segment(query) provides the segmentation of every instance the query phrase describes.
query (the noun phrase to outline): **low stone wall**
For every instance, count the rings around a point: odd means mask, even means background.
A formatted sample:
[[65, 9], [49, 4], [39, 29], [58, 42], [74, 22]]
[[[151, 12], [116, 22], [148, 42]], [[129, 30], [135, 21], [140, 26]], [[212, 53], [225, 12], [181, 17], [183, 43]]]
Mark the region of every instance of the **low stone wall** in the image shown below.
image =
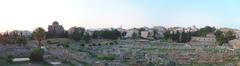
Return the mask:
[[6, 57], [7, 55], [11, 55], [15, 57], [29, 57], [33, 49], [33, 47], [19, 46], [1, 46], [0, 49], [0, 57]]

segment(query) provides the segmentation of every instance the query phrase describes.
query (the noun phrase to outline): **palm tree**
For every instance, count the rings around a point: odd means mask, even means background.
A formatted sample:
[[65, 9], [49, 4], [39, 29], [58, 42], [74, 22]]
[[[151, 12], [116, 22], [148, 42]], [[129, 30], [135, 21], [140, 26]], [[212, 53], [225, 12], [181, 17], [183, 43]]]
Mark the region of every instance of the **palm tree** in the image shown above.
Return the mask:
[[41, 47], [42, 45], [41, 41], [45, 39], [46, 33], [45, 35], [45, 30], [43, 28], [40, 27], [36, 28], [33, 32], [33, 34], [32, 34], [35, 40], [37, 40], [38, 44], [38, 47]]

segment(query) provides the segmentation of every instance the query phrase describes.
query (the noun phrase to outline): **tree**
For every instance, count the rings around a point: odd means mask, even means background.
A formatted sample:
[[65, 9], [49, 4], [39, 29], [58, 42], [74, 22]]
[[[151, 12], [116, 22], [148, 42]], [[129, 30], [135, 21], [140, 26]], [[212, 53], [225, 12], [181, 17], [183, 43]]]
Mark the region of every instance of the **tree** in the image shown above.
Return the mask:
[[116, 29], [110, 29], [112, 30], [106, 29], [105, 29], [98, 31], [94, 31], [93, 34], [92, 38], [93, 37], [94, 38], [98, 38], [111, 39], [117, 39], [121, 37], [121, 32]]
[[37, 48], [33, 50], [29, 58], [30, 58], [31, 61], [42, 61], [43, 60], [44, 50], [41, 48]]
[[86, 42], [88, 43], [91, 39], [91, 35], [90, 37], [89, 33], [85, 33], [84, 37], [83, 38], [85, 41]]
[[70, 38], [76, 41], [78, 41], [82, 39], [83, 39], [84, 34], [85, 30], [85, 28], [79, 27], [75, 27], [74, 30], [74, 32], [70, 34]]
[[220, 46], [221, 45], [224, 43], [229, 43], [227, 42], [236, 38], [233, 33], [232, 31], [227, 31], [229, 32], [224, 33], [221, 31], [217, 30], [215, 33], [217, 42]]
[[26, 45], [27, 43], [27, 39], [24, 37], [18, 37], [16, 41], [17, 44], [22, 45]]
[[74, 31], [71, 35], [71, 38], [76, 41], [79, 41], [81, 39], [81, 35], [79, 31], [78, 30]]
[[221, 45], [226, 42], [224, 35], [222, 31], [217, 30], [215, 33], [216, 39], [218, 44]]
[[205, 26], [206, 27], [202, 28], [198, 31], [199, 33], [198, 34], [202, 35], [200, 36], [205, 36], [209, 33], [213, 33], [216, 29], [215, 27]]
[[137, 39], [138, 37], [137, 33], [135, 31], [132, 35], [133, 40], [134, 39]]
[[156, 31], [158, 30], [153, 30], [153, 36], [152, 37], [157, 40], [161, 38], [160, 34]]
[[123, 37], [126, 36], [127, 32], [126, 33], [125, 31], [121, 33], [121, 38], [125, 38]]
[[179, 42], [180, 40], [180, 32], [178, 30], [176, 33], [172, 33], [172, 40], [175, 42]]
[[38, 44], [38, 47], [41, 47], [42, 45], [41, 41], [44, 40], [46, 36], [45, 31], [43, 28], [39, 27], [37, 28], [33, 31], [33, 34], [32, 34], [35, 40], [37, 40]]
[[166, 31], [164, 34], [164, 38], [165, 40], [169, 40], [172, 39], [172, 35], [170, 31]]
[[233, 32], [232, 31], [228, 31], [225, 35], [225, 36], [228, 41], [231, 40], [235, 39], [236, 38]]

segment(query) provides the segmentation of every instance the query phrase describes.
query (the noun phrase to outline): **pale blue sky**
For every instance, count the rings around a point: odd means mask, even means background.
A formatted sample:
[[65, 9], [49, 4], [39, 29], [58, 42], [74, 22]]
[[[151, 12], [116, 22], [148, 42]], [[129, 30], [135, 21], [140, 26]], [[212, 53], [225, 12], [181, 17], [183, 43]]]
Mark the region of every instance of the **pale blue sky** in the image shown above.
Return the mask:
[[150, 27], [155, 26], [179, 26], [186, 27], [194, 25], [200, 27], [208, 25], [213, 26], [220, 27], [224, 27], [239, 28], [240, 24], [240, 0], [0, 0], [0, 31], [13, 30], [13, 29], [24, 30], [32, 30], [37, 27], [43, 27], [45, 28], [54, 21], [58, 21], [67, 29], [73, 26], [80, 26], [88, 28], [101, 28], [118, 27], [122, 26], [124, 28], [128, 28], [146, 26]]

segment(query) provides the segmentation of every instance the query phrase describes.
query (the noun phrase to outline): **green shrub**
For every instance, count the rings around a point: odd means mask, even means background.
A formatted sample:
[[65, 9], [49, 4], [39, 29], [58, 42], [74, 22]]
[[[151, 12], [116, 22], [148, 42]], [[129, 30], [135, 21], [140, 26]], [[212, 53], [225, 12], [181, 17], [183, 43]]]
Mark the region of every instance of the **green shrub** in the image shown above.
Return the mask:
[[69, 44], [66, 44], [60, 43], [56, 45], [58, 46], [56, 47], [60, 47], [69, 48]]
[[47, 40], [47, 43], [50, 44], [58, 44], [60, 42], [55, 41]]
[[16, 39], [16, 43], [20, 45], [26, 45], [27, 43], [27, 39], [24, 37], [20, 37]]
[[100, 42], [98, 45], [99, 46], [101, 46]]
[[44, 50], [41, 48], [36, 48], [36, 50], [35, 48], [31, 54], [30, 59], [32, 61], [42, 61], [43, 60]]
[[63, 44], [64, 49], [65, 48], [69, 48], [69, 45], [67, 44]]
[[115, 59], [115, 57], [113, 56], [97, 56], [97, 60], [106, 60], [111, 61]]
[[5, 58], [5, 62], [7, 63], [11, 63], [13, 58], [15, 58], [11, 55], [7, 55]]
[[113, 45], [113, 42], [108, 43], [111, 45]]
[[108, 43], [105, 43], [105, 45], [108, 45]]
[[82, 44], [80, 45], [84, 47], [85, 45], [86, 44]]

